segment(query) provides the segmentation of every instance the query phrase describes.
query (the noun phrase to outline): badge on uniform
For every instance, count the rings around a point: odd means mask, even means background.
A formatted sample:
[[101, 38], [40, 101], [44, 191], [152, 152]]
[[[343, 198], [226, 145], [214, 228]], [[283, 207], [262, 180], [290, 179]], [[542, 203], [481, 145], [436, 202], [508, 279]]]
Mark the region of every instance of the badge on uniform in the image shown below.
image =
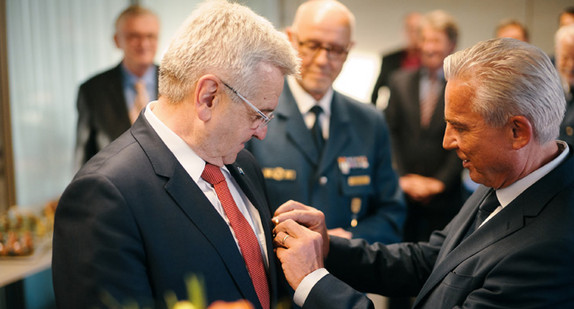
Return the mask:
[[272, 179], [276, 181], [293, 180], [297, 179], [296, 178], [296, 171], [291, 169], [285, 169], [281, 167], [277, 167], [271, 168], [266, 167], [261, 170], [265, 179]]
[[352, 214], [351, 227], [356, 227], [358, 224], [358, 213], [360, 212], [361, 208], [362, 201], [361, 198], [356, 197], [351, 199], [351, 210]]
[[349, 174], [350, 170], [353, 169], [366, 169], [369, 167], [369, 163], [367, 157], [365, 156], [355, 156], [351, 157], [338, 157], [337, 161], [339, 166], [340, 171], [345, 175]]

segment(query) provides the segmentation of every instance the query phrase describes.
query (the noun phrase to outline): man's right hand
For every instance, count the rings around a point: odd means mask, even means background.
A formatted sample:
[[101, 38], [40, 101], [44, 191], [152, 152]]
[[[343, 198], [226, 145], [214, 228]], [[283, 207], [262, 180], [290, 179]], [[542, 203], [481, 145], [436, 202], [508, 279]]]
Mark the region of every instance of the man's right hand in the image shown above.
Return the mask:
[[314, 208], [295, 201], [290, 200], [280, 206], [276, 211], [272, 220], [276, 226], [281, 223], [289, 219], [290, 219], [306, 227], [311, 230], [320, 234], [322, 238], [322, 246], [323, 258], [325, 258], [329, 251], [329, 237], [325, 222], [324, 214], [320, 211]]

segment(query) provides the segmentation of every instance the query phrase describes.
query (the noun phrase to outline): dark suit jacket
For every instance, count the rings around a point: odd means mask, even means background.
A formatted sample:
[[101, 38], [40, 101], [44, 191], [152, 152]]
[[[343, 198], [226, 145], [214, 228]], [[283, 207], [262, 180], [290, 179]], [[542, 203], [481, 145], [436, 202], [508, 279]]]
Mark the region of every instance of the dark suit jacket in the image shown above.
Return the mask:
[[380, 72], [375, 84], [371, 97], [371, 102], [375, 104], [378, 98], [378, 93], [380, 88], [384, 86], [388, 86], [389, 84], [390, 77], [392, 73], [400, 69], [402, 60], [405, 56], [406, 52], [406, 49], [401, 49], [394, 52], [387, 54], [382, 57], [381, 64]]
[[[106, 292], [119, 301], [136, 300], [141, 308], [153, 300], [162, 308], [165, 293], [172, 290], [180, 300], [188, 297], [184, 279], [195, 274], [203, 279], [208, 303], [218, 300], [231, 301], [245, 298], [259, 308], [258, 299], [242, 257], [227, 224], [158, 136], [144, 117], [140, 117], [132, 128], [103, 150], [82, 168], [62, 195], [56, 214], [53, 247], [53, 280], [58, 308], [80, 308], [103, 307], [101, 292]], [[234, 164], [227, 167], [243, 191], [259, 212], [266, 236], [269, 263], [269, 283], [272, 301], [277, 301], [277, 266], [273, 252], [270, 221], [271, 216], [260, 168], [250, 153], [242, 150]]]
[[[391, 95], [385, 113], [389, 126], [394, 164], [399, 175], [416, 174], [441, 180], [445, 185], [445, 192], [434, 197], [429, 204], [421, 205], [413, 201], [409, 201], [409, 213], [405, 230], [408, 241], [422, 241], [427, 240], [433, 230], [443, 228], [456, 215], [463, 203], [461, 174], [463, 169], [461, 161], [457, 156], [455, 151], [447, 151], [442, 146], [446, 125], [444, 118], [444, 81], [435, 109], [428, 127], [423, 129], [420, 124], [420, 113], [419, 86], [421, 78], [421, 70], [415, 71], [398, 71], [391, 77], [390, 86]], [[413, 235], [407, 234], [411, 231]], [[417, 233], [412, 232], [418, 229]]]
[[368, 247], [366, 243], [359, 240], [348, 240], [332, 237], [331, 248], [326, 264], [331, 273], [318, 282], [309, 295], [303, 308], [366, 308], [370, 303], [358, 290], [393, 296], [418, 295], [413, 308], [574, 308], [574, 268], [572, 264], [574, 257], [574, 160], [571, 147], [570, 154], [564, 162], [521, 194], [494, 217], [474, 233], [461, 242], [469, 225], [473, 222], [478, 206], [486, 196], [489, 189], [481, 185], [468, 200], [459, 213], [444, 230], [433, 234], [428, 243], [407, 243], [385, 246], [378, 244]]
[[[377, 241], [391, 243], [400, 241], [405, 212], [405, 208], [397, 177], [391, 165], [388, 131], [383, 117], [372, 105], [357, 102], [335, 91], [332, 99], [329, 138], [326, 142], [323, 155], [319, 154], [287, 83], [286, 82], [275, 113], [276, 117], [269, 125], [267, 136], [263, 141], [253, 139], [247, 147], [254, 155], [264, 170], [271, 206], [275, 209], [283, 203], [291, 199], [316, 207], [325, 213], [328, 228], [342, 227], [352, 232], [354, 236], [366, 239], [373, 242]], [[359, 211], [355, 216], [359, 223], [355, 228], [351, 227], [353, 202]], [[343, 167], [347, 162], [348, 170]]]
[[131, 125], [123, 90], [121, 64], [109, 70], [92, 77], [80, 86], [77, 99], [78, 117], [76, 139], [76, 150], [75, 157], [77, 168], [86, 162], [99, 151], [126, 131]]

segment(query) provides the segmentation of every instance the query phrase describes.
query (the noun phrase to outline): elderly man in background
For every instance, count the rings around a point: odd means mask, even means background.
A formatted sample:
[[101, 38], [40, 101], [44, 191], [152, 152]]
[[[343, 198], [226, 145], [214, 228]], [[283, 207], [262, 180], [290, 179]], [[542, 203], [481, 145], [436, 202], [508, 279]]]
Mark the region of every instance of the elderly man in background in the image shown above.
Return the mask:
[[271, 23], [242, 5], [219, 1], [206, 1], [189, 17], [171, 43], [162, 59], [159, 80], [159, 99], [148, 104], [132, 127], [83, 166], [61, 197], [56, 213], [53, 248], [53, 278], [56, 300], [59, 308], [87, 308], [137, 304], [142, 308], [167, 308], [165, 296], [172, 292], [176, 299], [188, 298], [186, 280], [191, 276], [201, 277], [207, 302], [247, 300], [257, 309], [276, 308], [280, 294], [280, 275], [273, 252], [271, 230], [271, 213], [261, 171], [252, 155], [243, 149], [245, 143], [253, 137], [263, 139], [281, 93], [285, 75], [297, 73], [298, 67], [296, 54], [283, 34], [274, 29]]
[[277, 255], [281, 261], [287, 280], [296, 291], [295, 302], [305, 308], [372, 308], [372, 304], [361, 292], [373, 292], [385, 295], [418, 295], [413, 308], [574, 308], [574, 268], [572, 264], [574, 253], [574, 159], [569, 145], [556, 139], [564, 111], [564, 97], [558, 74], [547, 55], [539, 48], [517, 40], [505, 38], [484, 41], [445, 59], [446, 103], [444, 115], [447, 125], [443, 145], [447, 149], [454, 149], [473, 180], [481, 185], [466, 202], [457, 216], [441, 231], [436, 231], [427, 242], [370, 245], [360, 240], [349, 240], [328, 235], [321, 212], [293, 201], [282, 206], [275, 213]]
[[276, 120], [269, 125], [269, 137], [263, 141], [254, 140], [247, 146], [261, 165], [270, 195], [271, 206], [276, 208], [287, 200], [295, 200], [318, 207], [325, 213], [328, 228], [331, 234], [348, 238], [357, 237], [373, 242], [391, 243], [400, 241], [405, 212], [402, 196], [395, 173], [391, 165], [389, 136], [383, 116], [371, 105], [358, 102], [333, 90], [333, 83], [341, 71], [353, 42], [354, 15], [339, 1], [318, 0], [304, 2], [297, 10], [292, 26], [287, 29], [289, 40], [302, 59], [300, 78], [292, 77], [287, 78], [276, 114]]
[[120, 64], [91, 78], [80, 86], [77, 99], [78, 119], [77, 126], [75, 160], [78, 168], [86, 162], [99, 151], [129, 128], [139, 114], [141, 110], [149, 101], [157, 98], [157, 83], [158, 68], [154, 63], [154, 58], [156, 53], [159, 30], [159, 19], [152, 11], [137, 5], [132, 5], [125, 10], [116, 18], [114, 40], [117, 48], [122, 50], [123, 58]]

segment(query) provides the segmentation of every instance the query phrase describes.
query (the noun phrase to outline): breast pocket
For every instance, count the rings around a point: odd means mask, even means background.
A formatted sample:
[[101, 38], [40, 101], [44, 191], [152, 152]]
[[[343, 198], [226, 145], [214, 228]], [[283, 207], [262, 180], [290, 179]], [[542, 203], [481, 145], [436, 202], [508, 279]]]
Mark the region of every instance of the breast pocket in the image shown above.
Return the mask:
[[368, 202], [374, 193], [373, 179], [372, 179], [368, 169], [358, 169], [356, 170], [351, 170], [348, 174], [341, 177], [340, 184], [341, 192], [343, 196], [347, 201], [351, 215], [351, 227], [355, 227], [362, 216], [363, 217], [368, 211]]

